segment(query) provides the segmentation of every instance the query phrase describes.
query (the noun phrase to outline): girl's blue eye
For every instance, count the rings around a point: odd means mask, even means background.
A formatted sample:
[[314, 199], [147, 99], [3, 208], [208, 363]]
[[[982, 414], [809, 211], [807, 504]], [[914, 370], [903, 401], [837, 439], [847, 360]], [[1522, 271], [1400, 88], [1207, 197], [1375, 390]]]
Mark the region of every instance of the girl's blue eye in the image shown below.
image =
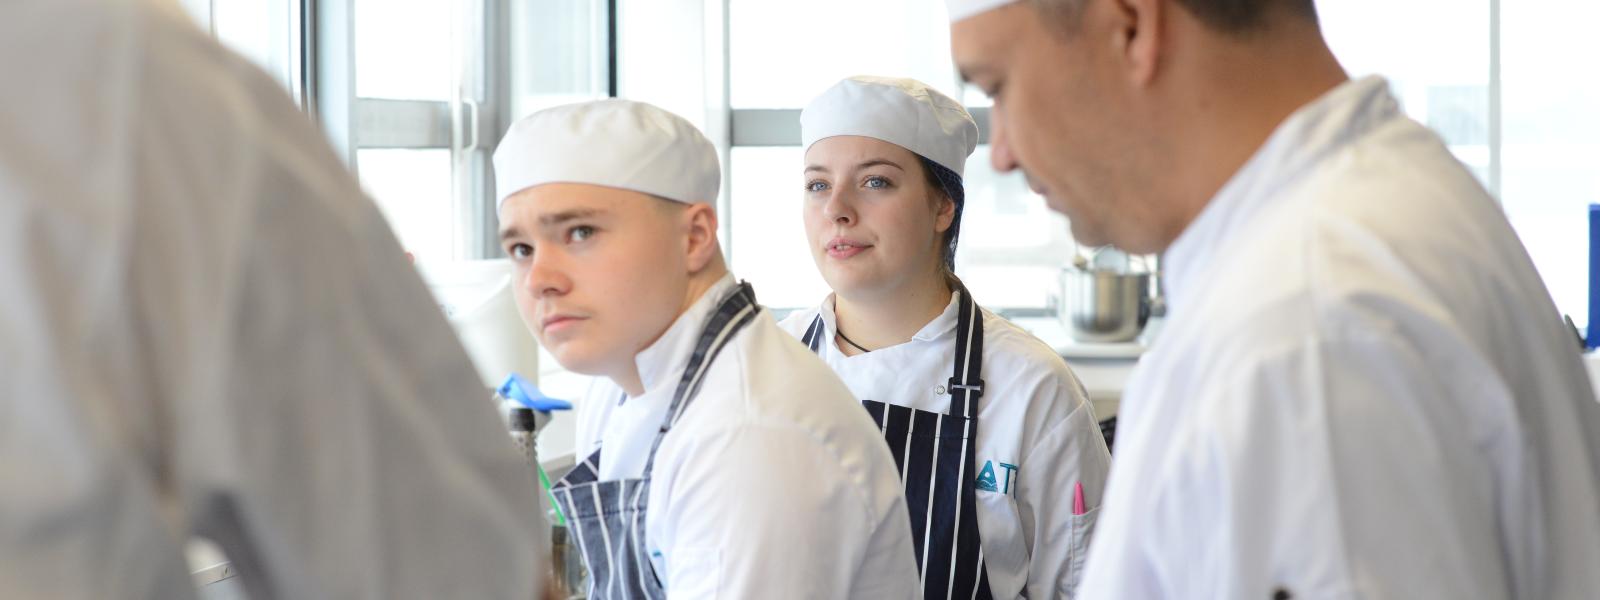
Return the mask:
[[865, 186], [871, 189], [878, 189], [887, 188], [891, 186], [890, 182], [885, 178], [878, 176], [873, 176], [866, 179]]
[[811, 192], [820, 192], [825, 190], [827, 186], [825, 182], [818, 180], [807, 183], [805, 187], [806, 191]]

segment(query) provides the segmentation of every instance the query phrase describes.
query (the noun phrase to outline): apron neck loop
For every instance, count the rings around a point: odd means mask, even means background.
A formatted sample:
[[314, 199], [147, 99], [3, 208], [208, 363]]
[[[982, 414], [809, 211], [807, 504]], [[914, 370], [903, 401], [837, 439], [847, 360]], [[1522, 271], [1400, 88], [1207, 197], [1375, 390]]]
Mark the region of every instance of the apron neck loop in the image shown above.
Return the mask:
[[[981, 377], [983, 331], [981, 308], [973, 301], [969, 292], [957, 279], [954, 283], [958, 299], [958, 315], [956, 349], [952, 373], [945, 386], [951, 397], [951, 406], [948, 414], [971, 418], [976, 416], [977, 400], [984, 392], [984, 382]], [[821, 354], [826, 331], [826, 326], [819, 311], [800, 340], [813, 353]]]
[[737, 332], [754, 320], [761, 310], [756, 301], [753, 287], [747, 282], [741, 281], [738, 286], [721, 301], [704, 328], [677, 387], [671, 404], [660, 426], [649, 453], [642, 478], [650, 479], [657, 452], [665, 436], [681, 417], [699, 390], [705, 374], [717, 356]]

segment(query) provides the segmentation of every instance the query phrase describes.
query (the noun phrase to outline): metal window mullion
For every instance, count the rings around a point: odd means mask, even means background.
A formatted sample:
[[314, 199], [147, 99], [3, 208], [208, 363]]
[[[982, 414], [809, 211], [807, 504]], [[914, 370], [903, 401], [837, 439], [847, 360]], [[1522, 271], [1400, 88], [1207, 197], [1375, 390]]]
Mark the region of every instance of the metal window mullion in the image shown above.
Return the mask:
[[[718, 41], [715, 55], [720, 56], [719, 72], [720, 86], [717, 90], [719, 102], [715, 121], [722, 130], [714, 133], [719, 137], [717, 147], [721, 164], [721, 192], [717, 208], [718, 214], [722, 215], [720, 237], [723, 244], [725, 260], [732, 266], [735, 252], [733, 230], [734, 220], [737, 216], [733, 210], [732, 193], [732, 167], [731, 154], [734, 143], [733, 124], [734, 117], [731, 102], [731, 0], [706, 0], [708, 6], [715, 5], [719, 7], [716, 14]], [[708, 49], [707, 56], [713, 55]]]
[[1490, 193], [1503, 203], [1501, 196], [1502, 184], [1502, 88], [1501, 55], [1501, 0], [1489, 0], [1489, 62], [1488, 67], [1489, 83], [1488, 106], [1489, 162], [1488, 185]]
[[478, 257], [486, 258], [499, 256], [497, 203], [491, 152], [498, 146], [500, 137], [508, 128], [515, 116], [512, 112], [511, 62], [512, 50], [511, 30], [512, 8], [510, 0], [490, 0], [485, 8], [483, 93], [478, 126], [480, 143], [477, 180], [480, 209], [477, 215], [479, 232]]
[[[451, 254], [456, 259], [472, 258], [474, 222], [469, 216], [471, 209], [470, 176], [472, 153], [477, 143], [475, 124], [481, 117], [477, 108], [480, 104], [470, 84], [474, 81], [469, 66], [478, 53], [469, 45], [469, 41], [481, 41], [472, 22], [473, 17], [480, 16], [483, 11], [473, 9], [482, 6], [482, 0], [450, 0], [450, 14], [447, 33], [451, 63], [450, 98], [446, 109], [448, 146], [450, 154]], [[469, 106], [474, 109], [469, 114], [465, 109]]]
[[452, 143], [451, 115], [448, 102], [434, 101], [357, 98], [355, 102], [352, 147], [356, 149], [377, 148], [400, 149], [449, 149]]
[[290, 30], [288, 45], [289, 52], [288, 63], [290, 74], [291, 93], [300, 108], [309, 114], [313, 114], [310, 77], [314, 70], [308, 60], [312, 53], [314, 46], [310, 38], [314, 30], [311, 25], [312, 8], [314, 0], [285, 0], [288, 4], [288, 26]]
[[[799, 121], [800, 109], [733, 109], [732, 114], [731, 134], [733, 147], [789, 147], [801, 145], [801, 134]], [[986, 107], [967, 107], [979, 128], [979, 144], [988, 144], [990, 132], [990, 109]]]
[[314, 108], [317, 117], [336, 152], [353, 172], [357, 170], [355, 155], [356, 146], [355, 97], [355, 75], [353, 20], [353, 0], [313, 0], [307, 16], [313, 21], [311, 25], [310, 45], [314, 53], [312, 57], [313, 102], [309, 106]]
[[612, 98], [619, 97], [619, 61], [617, 31], [618, 33], [618, 19], [617, 14], [618, 4], [617, 0], [605, 0], [606, 6], [606, 36], [607, 54], [606, 58], [607, 68], [607, 96]]
[[453, 150], [453, 182], [456, 206], [457, 257], [464, 259], [482, 259], [498, 255], [497, 227], [491, 154], [498, 141], [499, 123], [506, 118], [508, 100], [505, 91], [510, 72], [505, 64], [509, 55], [509, 2], [505, 0], [470, 0], [464, 22], [461, 70], [456, 92], [465, 111], [458, 116], [462, 131], [461, 144]]
[[735, 109], [731, 111], [731, 147], [773, 147], [798, 146], [802, 142], [799, 121], [800, 109]]

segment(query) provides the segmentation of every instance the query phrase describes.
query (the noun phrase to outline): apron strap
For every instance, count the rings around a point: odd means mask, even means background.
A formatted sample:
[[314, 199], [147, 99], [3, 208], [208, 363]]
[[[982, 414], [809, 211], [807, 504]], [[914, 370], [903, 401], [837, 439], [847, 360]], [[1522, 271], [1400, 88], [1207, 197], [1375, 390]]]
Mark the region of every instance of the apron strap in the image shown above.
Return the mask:
[[742, 328], [754, 320], [761, 310], [755, 299], [753, 288], [748, 282], [741, 282], [733, 292], [723, 299], [703, 331], [675, 392], [673, 400], [654, 439], [642, 476], [646, 480], [650, 479], [657, 452], [665, 436], [680, 418], [700, 389], [704, 375], [720, 352]]
[[603, 448], [597, 448], [588, 458], [574, 466], [566, 475], [558, 479], [550, 488], [554, 489], [569, 488], [573, 486], [599, 481], [598, 472]]
[[[961, 416], [965, 418], [975, 418], [977, 401], [983, 392], [984, 382], [981, 377], [983, 349], [982, 344], [984, 332], [980, 307], [974, 303], [964, 284], [957, 284], [958, 316], [956, 349], [952, 375], [947, 381], [946, 388], [951, 396], [951, 404], [948, 414]], [[822, 340], [826, 327], [819, 310], [800, 341], [814, 353], [821, 354]]]
[[957, 282], [959, 298], [956, 349], [952, 376], [947, 383], [947, 389], [951, 396], [951, 405], [949, 413], [971, 419], [976, 417], [977, 402], [983, 393], [984, 383], [981, 374], [984, 332], [980, 307], [974, 302], [964, 285]]
[[820, 339], [826, 327], [822, 319], [820, 309], [802, 338], [802, 344], [806, 346], [814, 353], [820, 354], [821, 348]]

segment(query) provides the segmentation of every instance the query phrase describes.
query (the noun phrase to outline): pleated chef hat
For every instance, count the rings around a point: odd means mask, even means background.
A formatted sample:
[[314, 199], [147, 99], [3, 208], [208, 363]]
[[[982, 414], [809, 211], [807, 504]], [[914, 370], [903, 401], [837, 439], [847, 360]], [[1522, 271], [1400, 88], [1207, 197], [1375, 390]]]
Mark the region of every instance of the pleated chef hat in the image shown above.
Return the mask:
[[801, 112], [802, 146], [808, 148], [817, 141], [833, 136], [850, 135], [876, 138], [905, 148], [962, 176], [967, 157], [975, 150], [978, 140], [978, 129], [974, 120], [959, 102], [913, 79], [858, 76], [842, 80], [813, 100]]
[[950, 21], [953, 23], [992, 9], [1017, 1], [1018, 0], [946, 0]]
[[517, 192], [545, 183], [570, 183], [589, 184], [635, 191], [685, 203], [715, 203], [722, 182], [717, 153], [707, 138], [689, 122], [676, 115], [646, 103], [616, 99], [609, 99], [554, 107], [533, 113], [512, 125], [493, 155], [498, 205]]

